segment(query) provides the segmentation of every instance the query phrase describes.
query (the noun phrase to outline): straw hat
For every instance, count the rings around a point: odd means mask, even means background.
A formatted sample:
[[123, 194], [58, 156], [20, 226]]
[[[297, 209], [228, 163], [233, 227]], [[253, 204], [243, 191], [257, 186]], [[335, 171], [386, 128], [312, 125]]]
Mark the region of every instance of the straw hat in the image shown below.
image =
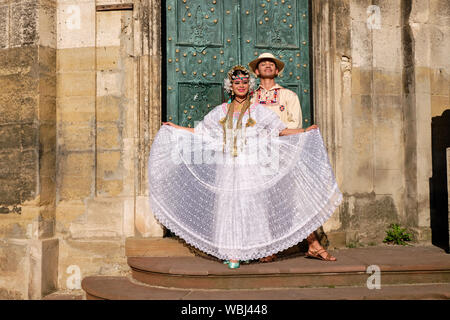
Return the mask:
[[283, 71], [285, 64], [280, 60], [276, 58], [273, 54], [269, 53], [263, 53], [256, 59], [250, 62], [248, 65], [251, 71], [256, 74], [255, 71], [256, 68], [259, 62], [264, 59], [268, 59], [273, 60], [273, 61], [276, 65], [276, 66], [280, 73]]

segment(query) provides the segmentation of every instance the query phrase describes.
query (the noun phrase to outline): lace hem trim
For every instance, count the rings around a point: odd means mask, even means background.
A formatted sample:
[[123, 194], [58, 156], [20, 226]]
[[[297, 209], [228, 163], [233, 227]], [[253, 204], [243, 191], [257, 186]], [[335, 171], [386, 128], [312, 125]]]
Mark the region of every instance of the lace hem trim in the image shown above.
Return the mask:
[[288, 236], [282, 239], [278, 239], [271, 243], [250, 250], [228, 249], [219, 248], [213, 244], [202, 239], [183, 229], [183, 227], [172, 221], [167, 215], [164, 209], [159, 205], [158, 201], [151, 196], [151, 208], [157, 220], [176, 235], [184, 240], [189, 244], [200, 250], [223, 260], [233, 259], [240, 260], [254, 260], [272, 255], [287, 249], [297, 244], [306, 238], [314, 231], [325, 223], [331, 216], [342, 201], [342, 195], [336, 186], [327, 204], [315, 215], [306, 223]]

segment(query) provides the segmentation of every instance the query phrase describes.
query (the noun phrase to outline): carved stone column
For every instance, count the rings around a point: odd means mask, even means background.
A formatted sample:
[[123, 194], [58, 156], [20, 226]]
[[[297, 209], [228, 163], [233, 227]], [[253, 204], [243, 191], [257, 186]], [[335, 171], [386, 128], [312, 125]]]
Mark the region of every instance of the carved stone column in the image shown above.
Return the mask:
[[162, 107], [162, 96], [161, 92], [162, 76], [162, 68], [161, 61], [162, 57], [161, 36], [162, 25], [161, 24], [161, 1], [157, 0], [143, 0], [139, 2], [139, 19], [141, 23], [138, 28], [139, 35], [142, 46], [138, 64], [139, 84], [138, 138], [137, 149], [138, 159], [137, 163], [138, 171], [136, 199], [136, 235], [147, 236], [163, 236], [163, 228], [149, 213], [148, 184], [147, 171], [150, 148], [154, 138], [161, 125]]

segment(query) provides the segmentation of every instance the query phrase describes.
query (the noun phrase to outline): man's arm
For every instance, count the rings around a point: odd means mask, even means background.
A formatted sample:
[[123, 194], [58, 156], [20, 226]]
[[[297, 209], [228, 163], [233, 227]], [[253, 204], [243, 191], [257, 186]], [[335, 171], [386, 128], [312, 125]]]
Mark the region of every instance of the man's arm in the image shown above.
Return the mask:
[[318, 127], [317, 125], [313, 125], [305, 129], [289, 129], [287, 128], [281, 131], [280, 131], [279, 135], [281, 136], [285, 136], [290, 135], [301, 133], [316, 129], [318, 129]]

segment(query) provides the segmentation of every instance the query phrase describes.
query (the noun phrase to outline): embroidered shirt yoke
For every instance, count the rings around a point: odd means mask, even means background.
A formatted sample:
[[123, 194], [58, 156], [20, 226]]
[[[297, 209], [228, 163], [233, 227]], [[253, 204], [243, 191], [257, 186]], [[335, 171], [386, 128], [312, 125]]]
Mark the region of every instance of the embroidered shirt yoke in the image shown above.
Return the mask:
[[302, 113], [299, 99], [296, 93], [277, 84], [268, 90], [267, 90], [260, 86], [255, 92], [252, 99], [252, 103], [258, 103], [263, 105], [269, 109], [275, 112], [286, 125], [290, 129], [302, 128]]

